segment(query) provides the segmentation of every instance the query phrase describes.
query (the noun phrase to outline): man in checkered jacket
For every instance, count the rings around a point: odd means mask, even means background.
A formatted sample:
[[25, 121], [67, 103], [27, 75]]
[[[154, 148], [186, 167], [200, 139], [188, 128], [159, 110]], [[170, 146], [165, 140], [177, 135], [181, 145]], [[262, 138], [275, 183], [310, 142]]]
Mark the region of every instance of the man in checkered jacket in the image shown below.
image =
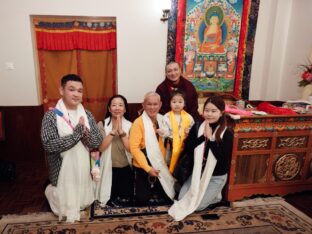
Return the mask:
[[45, 194], [48, 200], [53, 213], [59, 216], [59, 220], [65, 220], [68, 222], [73, 222], [80, 219], [80, 211], [89, 206], [94, 200], [93, 182], [90, 173], [90, 162], [89, 149], [98, 148], [102, 141], [102, 136], [91, 113], [83, 108], [82, 103], [83, 83], [80, 77], [74, 74], [70, 74], [63, 77], [61, 81], [60, 93], [62, 97], [58, 102], [56, 107], [46, 112], [42, 122], [41, 136], [43, 145], [46, 152], [49, 174], [50, 183], [46, 189]]

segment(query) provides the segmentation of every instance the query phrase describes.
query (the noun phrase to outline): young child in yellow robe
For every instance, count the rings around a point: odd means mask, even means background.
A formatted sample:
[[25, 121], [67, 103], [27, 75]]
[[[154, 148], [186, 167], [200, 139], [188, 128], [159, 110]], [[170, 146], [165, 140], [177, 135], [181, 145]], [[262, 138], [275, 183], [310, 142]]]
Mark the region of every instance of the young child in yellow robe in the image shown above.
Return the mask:
[[182, 152], [184, 139], [186, 138], [190, 129], [194, 125], [194, 120], [192, 116], [184, 110], [185, 104], [185, 96], [183, 91], [177, 90], [172, 92], [171, 91], [170, 99], [170, 103], [171, 111], [165, 114], [163, 118], [163, 123], [161, 128], [158, 133], [165, 139], [165, 145], [167, 146], [166, 161], [169, 168], [170, 173], [173, 173], [175, 167], [179, 157], [181, 150]]

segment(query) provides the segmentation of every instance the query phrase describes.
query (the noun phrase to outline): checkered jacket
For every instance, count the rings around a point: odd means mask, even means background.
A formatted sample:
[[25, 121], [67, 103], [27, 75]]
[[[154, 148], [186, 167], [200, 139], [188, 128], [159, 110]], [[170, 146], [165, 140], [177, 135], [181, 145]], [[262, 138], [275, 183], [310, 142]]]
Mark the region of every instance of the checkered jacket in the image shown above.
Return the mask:
[[90, 131], [86, 134], [83, 133], [83, 126], [78, 124], [74, 129], [73, 134], [64, 137], [60, 137], [58, 133], [56, 119], [56, 115], [52, 110], [46, 112], [44, 116], [42, 121], [41, 136], [42, 142], [46, 153], [46, 157], [49, 171], [49, 178], [52, 185], [55, 186], [57, 185], [58, 178], [62, 162], [61, 153], [70, 149], [74, 146], [81, 140], [84, 145], [91, 149], [98, 148], [101, 143], [103, 138], [91, 113], [86, 110], [87, 117], [90, 125]]

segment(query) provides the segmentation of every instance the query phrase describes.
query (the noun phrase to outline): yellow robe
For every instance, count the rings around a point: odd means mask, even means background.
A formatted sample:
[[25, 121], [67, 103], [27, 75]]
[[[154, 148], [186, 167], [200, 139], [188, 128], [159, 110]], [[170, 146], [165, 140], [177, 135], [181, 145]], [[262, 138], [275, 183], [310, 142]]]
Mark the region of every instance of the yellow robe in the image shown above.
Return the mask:
[[180, 137], [179, 130], [179, 125], [176, 119], [173, 111], [169, 111], [169, 117], [172, 129], [173, 142], [172, 147], [172, 154], [170, 163], [169, 168], [170, 173], [173, 173], [175, 167], [180, 155], [181, 150], [182, 152], [184, 140], [186, 136], [185, 135], [185, 129], [190, 128], [191, 120], [189, 117], [188, 113], [183, 110], [181, 112], [181, 135]]

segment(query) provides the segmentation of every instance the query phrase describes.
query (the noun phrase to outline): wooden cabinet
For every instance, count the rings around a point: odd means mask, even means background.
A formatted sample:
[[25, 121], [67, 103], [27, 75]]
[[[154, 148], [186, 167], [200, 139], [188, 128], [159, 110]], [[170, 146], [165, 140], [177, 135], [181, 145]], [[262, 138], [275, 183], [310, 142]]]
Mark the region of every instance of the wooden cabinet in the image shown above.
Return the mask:
[[235, 120], [233, 150], [230, 168], [228, 185], [226, 189], [226, 196], [229, 201], [239, 200], [245, 197], [257, 194], [284, 195], [290, 193], [306, 190], [312, 190], [312, 115], [299, 115], [297, 116], [285, 116], [243, 117], [239, 120]]

